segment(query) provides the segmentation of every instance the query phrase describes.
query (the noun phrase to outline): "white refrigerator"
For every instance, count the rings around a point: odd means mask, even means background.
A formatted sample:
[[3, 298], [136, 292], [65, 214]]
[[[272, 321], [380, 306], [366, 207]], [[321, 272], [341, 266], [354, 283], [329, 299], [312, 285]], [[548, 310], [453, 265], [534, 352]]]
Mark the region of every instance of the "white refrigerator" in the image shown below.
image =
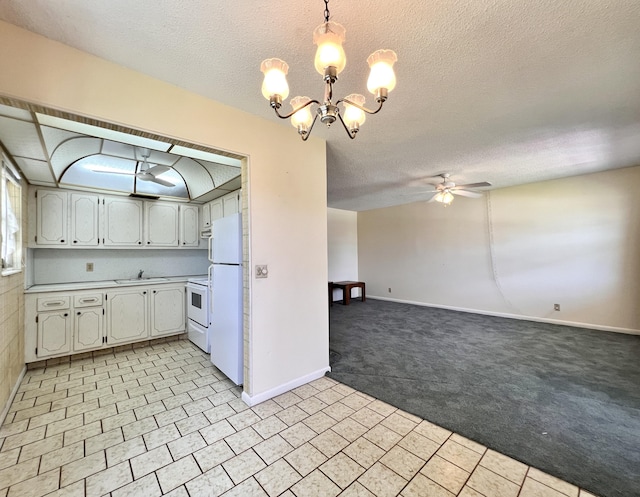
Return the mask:
[[211, 362], [237, 385], [243, 384], [243, 296], [242, 273], [242, 223], [240, 214], [233, 214], [212, 222], [211, 259], [212, 264], [209, 271], [211, 293], [210, 336]]

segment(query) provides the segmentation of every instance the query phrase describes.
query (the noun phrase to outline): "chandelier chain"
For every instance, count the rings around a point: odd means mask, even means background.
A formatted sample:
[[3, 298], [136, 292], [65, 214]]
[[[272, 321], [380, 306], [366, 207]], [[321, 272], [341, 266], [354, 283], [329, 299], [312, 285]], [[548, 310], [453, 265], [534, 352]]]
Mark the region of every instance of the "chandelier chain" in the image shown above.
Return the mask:
[[329, 22], [330, 15], [329, 8], [329, 0], [324, 0], [325, 6], [324, 14], [325, 18], [325, 22]]

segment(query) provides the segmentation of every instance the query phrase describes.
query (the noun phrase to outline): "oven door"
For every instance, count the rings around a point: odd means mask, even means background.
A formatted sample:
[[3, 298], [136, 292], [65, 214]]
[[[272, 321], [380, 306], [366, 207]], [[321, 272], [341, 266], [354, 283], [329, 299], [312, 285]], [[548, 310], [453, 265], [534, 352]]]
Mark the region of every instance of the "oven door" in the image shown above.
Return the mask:
[[186, 287], [187, 293], [187, 317], [208, 329], [209, 323], [209, 317], [208, 313], [209, 303], [209, 295], [208, 288], [202, 285], [191, 283], [187, 283]]

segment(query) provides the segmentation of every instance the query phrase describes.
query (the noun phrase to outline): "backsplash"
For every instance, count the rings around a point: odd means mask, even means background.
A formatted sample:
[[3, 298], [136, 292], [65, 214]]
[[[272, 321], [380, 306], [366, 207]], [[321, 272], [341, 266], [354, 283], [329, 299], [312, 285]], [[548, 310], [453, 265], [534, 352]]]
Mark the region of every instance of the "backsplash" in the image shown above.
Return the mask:
[[[28, 249], [29, 270], [27, 276], [27, 286], [41, 284], [83, 282], [133, 278], [137, 276], [139, 271], [143, 269], [145, 277], [206, 275], [209, 264], [206, 251], [200, 250], [171, 249], [139, 250], [86, 250], [76, 249], [72, 250], [54, 249]], [[93, 272], [86, 272], [87, 263], [93, 264]]]

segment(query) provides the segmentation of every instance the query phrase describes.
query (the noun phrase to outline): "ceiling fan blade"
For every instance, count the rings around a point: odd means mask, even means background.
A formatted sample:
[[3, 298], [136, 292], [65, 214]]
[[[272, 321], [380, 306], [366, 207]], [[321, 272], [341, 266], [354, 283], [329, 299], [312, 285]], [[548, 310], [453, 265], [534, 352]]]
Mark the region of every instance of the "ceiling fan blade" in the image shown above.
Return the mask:
[[419, 191], [406, 193], [401, 194], [405, 196], [414, 195], [421, 195], [426, 193], [430, 193], [434, 194], [438, 192], [438, 190], [423, 190]]
[[147, 181], [156, 183], [166, 187], [173, 187], [176, 185], [175, 184], [165, 180], [155, 177], [152, 175], [148, 174], [148, 175], [139, 176], [137, 175], [136, 174], [137, 178], [143, 181]]
[[458, 185], [454, 188], [456, 189], [467, 188], [478, 188], [492, 186], [492, 184], [488, 182], [477, 182], [479, 183], [466, 184], [462, 185]]
[[121, 171], [105, 170], [100, 170], [96, 169], [92, 172], [103, 173], [112, 174], [133, 176], [136, 173], [130, 172]]
[[156, 165], [146, 170], [146, 172], [155, 176], [158, 176], [172, 169], [168, 166], [160, 165]]
[[429, 203], [436, 201], [436, 196], [438, 196], [434, 193], [431, 197], [425, 200], [428, 204]]
[[479, 198], [483, 196], [482, 193], [478, 192], [468, 191], [470, 190], [464, 190], [456, 189], [451, 192], [455, 195], [458, 195], [471, 198]]

